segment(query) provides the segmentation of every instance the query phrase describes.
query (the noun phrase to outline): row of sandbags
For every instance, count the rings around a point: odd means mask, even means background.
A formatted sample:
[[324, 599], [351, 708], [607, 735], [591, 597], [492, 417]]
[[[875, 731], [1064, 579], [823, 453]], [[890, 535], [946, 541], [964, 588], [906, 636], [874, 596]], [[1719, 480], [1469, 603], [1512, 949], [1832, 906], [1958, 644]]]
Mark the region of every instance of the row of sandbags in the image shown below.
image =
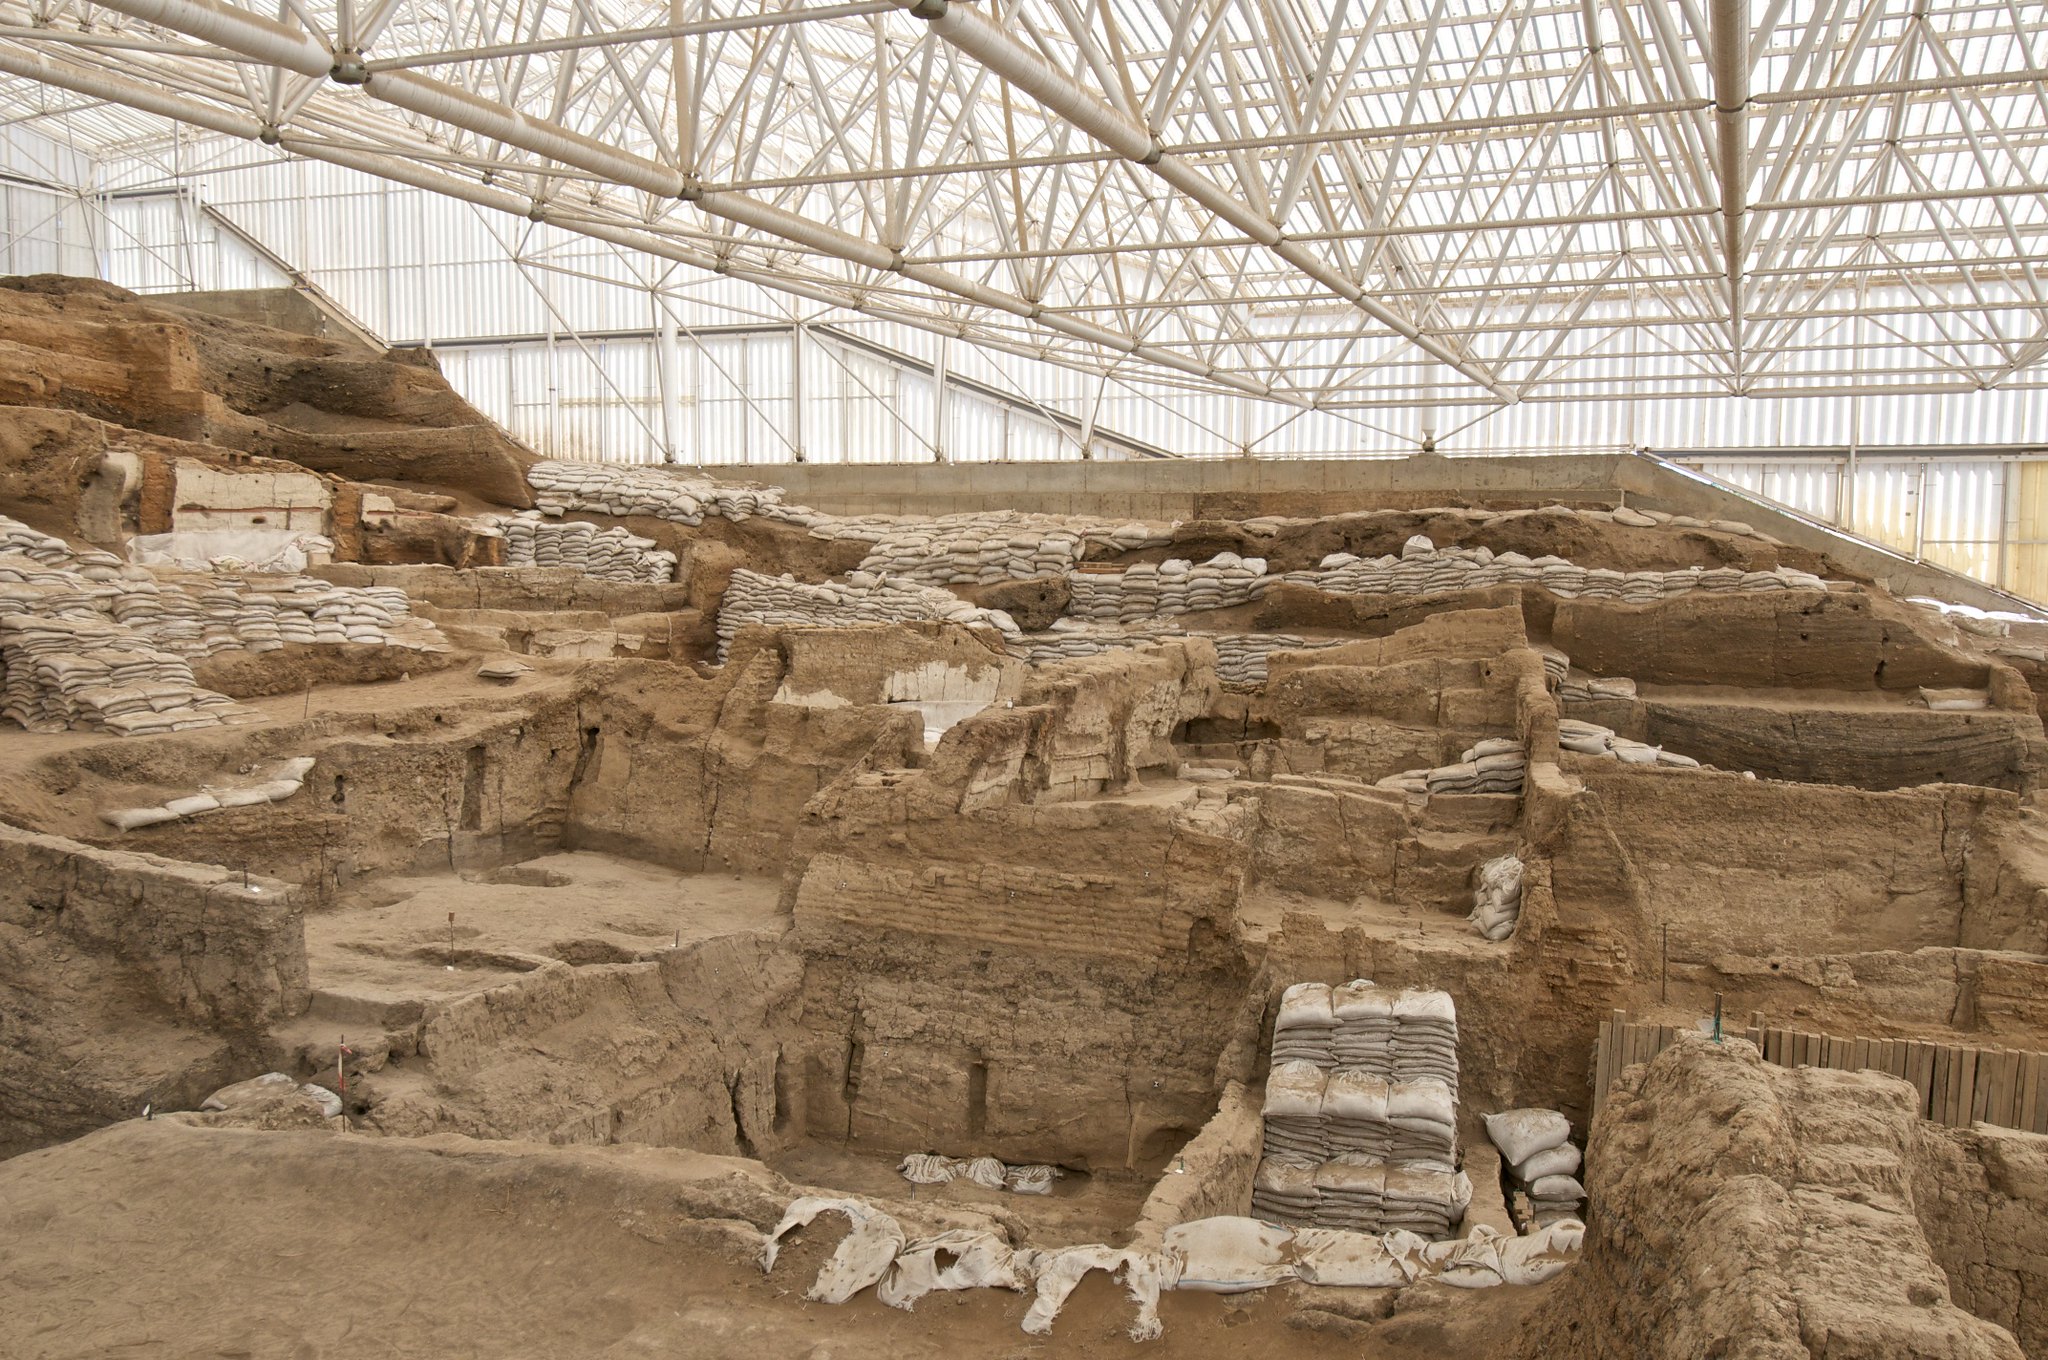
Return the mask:
[[1408, 1232], [1430, 1241], [1450, 1236], [1463, 1220], [1473, 1195], [1468, 1175], [1438, 1161], [1391, 1162], [1359, 1154], [1340, 1154], [1320, 1161], [1292, 1154], [1265, 1155], [1255, 1171], [1251, 1206], [1257, 1218], [1290, 1226], [1333, 1228], [1363, 1233]]
[[1570, 1120], [1559, 1111], [1539, 1108], [1522, 1108], [1484, 1116], [1489, 1138], [1499, 1150], [1512, 1191], [1509, 1204], [1519, 1226], [1541, 1228], [1566, 1220], [1582, 1220], [1587, 1195], [1579, 1175], [1583, 1156], [1571, 1140]]
[[1130, 521], [1118, 522], [1085, 516], [1051, 515], [1004, 510], [952, 514], [929, 519], [873, 516], [849, 519], [825, 516], [811, 528], [814, 537], [864, 541], [872, 544], [862, 569], [902, 576], [931, 585], [969, 585], [1066, 575], [1091, 552], [1113, 555], [1170, 542], [1171, 525]]
[[1296, 983], [1285, 990], [1275, 1024], [1272, 1064], [1304, 1060], [1324, 1069], [1346, 1068], [1398, 1082], [1435, 1078], [1447, 1084], [1455, 1100], [1458, 1078], [1456, 1014], [1453, 1000], [1441, 990], [1383, 988], [1361, 978], [1334, 988], [1322, 983]]
[[1451, 1087], [1438, 1076], [1396, 1082], [1355, 1067], [1324, 1068], [1303, 1059], [1278, 1063], [1270, 1069], [1262, 1111], [1265, 1155], [1304, 1158], [1313, 1163], [1348, 1153], [1380, 1161], [1440, 1163], [1447, 1170], [1456, 1158], [1457, 1099]]
[[1137, 623], [1130, 626], [1106, 626], [1062, 618], [1049, 630], [1023, 634], [1023, 659], [1030, 665], [1049, 664], [1098, 654], [1120, 647], [1134, 647], [1172, 637], [1198, 637], [1210, 639], [1217, 652], [1216, 673], [1221, 684], [1235, 688], [1255, 688], [1267, 680], [1270, 654], [1277, 651], [1316, 650], [1343, 645], [1346, 639], [1308, 639], [1282, 633], [1221, 633], [1198, 630], [1180, 631], [1163, 622]]
[[1052, 1181], [1065, 1175], [1059, 1167], [1043, 1164], [1006, 1164], [994, 1157], [952, 1158], [939, 1154], [920, 1153], [907, 1155], [898, 1166], [899, 1173], [912, 1184], [929, 1185], [945, 1184], [957, 1179], [964, 1179], [988, 1189], [1027, 1194], [1050, 1195]]
[[1364, 559], [1348, 553], [1329, 554], [1314, 570], [1284, 573], [1278, 580], [1340, 594], [1430, 595], [1507, 584], [1535, 585], [1563, 597], [1646, 603], [1695, 592], [1723, 594], [1826, 589], [1824, 581], [1812, 574], [1788, 568], [1746, 572], [1736, 568], [1685, 568], [1668, 571], [1629, 571], [1585, 567], [1551, 555], [1533, 558], [1514, 552], [1495, 553], [1489, 548], [1438, 548], [1425, 536], [1411, 537], [1401, 555]]
[[1224, 552], [1198, 565], [1187, 559], [1170, 559], [1164, 563], [1136, 563], [1119, 572], [1078, 570], [1069, 576], [1071, 600], [1067, 611], [1071, 617], [1100, 622], [1137, 622], [1158, 617], [1234, 607], [1252, 602], [1272, 583], [1265, 559]]
[[1459, 762], [1445, 766], [1399, 772], [1376, 781], [1376, 786], [1416, 795], [1485, 794], [1521, 794], [1526, 776], [1526, 752], [1521, 742], [1511, 738], [1488, 738], [1463, 752]]
[[518, 515], [485, 517], [479, 524], [505, 539], [505, 566], [514, 567], [573, 568], [595, 578], [632, 583], [667, 583], [676, 579], [677, 555], [660, 548], [654, 540], [634, 535], [617, 526], [601, 529], [585, 522], [548, 520], [534, 511]]
[[1693, 769], [1704, 768], [1696, 759], [1622, 736], [1603, 726], [1582, 720], [1561, 718], [1558, 723], [1559, 745], [1562, 750], [1618, 760], [1623, 763]]
[[298, 792], [315, 762], [314, 757], [298, 757], [249, 767], [237, 780], [202, 785], [196, 792], [150, 807], [101, 810], [98, 815], [102, 821], [122, 831], [132, 830], [222, 810], [284, 801]]
[[393, 645], [440, 651], [440, 637], [432, 625], [412, 616], [409, 598], [396, 587], [343, 587], [307, 577], [266, 578], [256, 585], [237, 575], [152, 570], [124, 563], [104, 551], [78, 548], [0, 516], [0, 606], [43, 615], [97, 613], [132, 629], [150, 644], [195, 660], [231, 650], [270, 651], [291, 643]]
[[1635, 682], [1630, 678], [1593, 676], [1583, 672], [1571, 672], [1559, 679], [1554, 688], [1559, 699], [1565, 701], [1588, 702], [1602, 700], [1635, 700], [1637, 692]]
[[1511, 854], [1485, 861], [1474, 870], [1475, 906], [1468, 920], [1483, 937], [1491, 941], [1502, 941], [1512, 936], [1518, 923], [1522, 903], [1524, 865], [1520, 858]]
[[254, 720], [255, 715], [225, 696], [198, 686], [186, 659], [147, 643], [132, 630], [96, 614], [47, 616], [20, 612], [0, 613], [0, 714], [32, 732], [102, 731], [124, 736], [206, 728], [229, 722]]
[[527, 480], [534, 491], [536, 507], [545, 515], [558, 516], [572, 510], [621, 516], [644, 515], [692, 526], [701, 524], [707, 515], [738, 522], [760, 515], [807, 526], [817, 518], [812, 511], [785, 505], [781, 488], [744, 486], [661, 468], [602, 463], [547, 461], [538, 462], [528, 469]]
[[834, 627], [870, 623], [941, 621], [992, 627], [1004, 637], [1006, 646], [1022, 647], [1022, 633], [1006, 611], [978, 608], [941, 589], [854, 571], [843, 581], [812, 585], [801, 583], [789, 574], [776, 577], [743, 569], [734, 572], [720, 606], [717, 625], [719, 662], [725, 661], [731, 641], [741, 628], [751, 624], [791, 627]]
[[1431, 1279], [1462, 1288], [1541, 1284], [1566, 1267], [1583, 1245], [1583, 1225], [1561, 1224], [1516, 1238], [1480, 1226], [1464, 1240], [1433, 1242], [1403, 1230], [1379, 1234], [1316, 1228], [1289, 1229], [1251, 1218], [1215, 1217], [1177, 1224], [1165, 1230], [1158, 1250], [1088, 1245], [1038, 1249], [1016, 1247], [994, 1231], [958, 1228], [910, 1240], [895, 1217], [863, 1201], [840, 1197], [806, 1196], [793, 1201], [762, 1243], [760, 1267], [771, 1275], [785, 1239], [827, 1213], [845, 1218], [849, 1229], [804, 1294], [809, 1301], [840, 1305], [871, 1287], [880, 1303], [908, 1311], [930, 1293], [994, 1287], [1034, 1295], [1020, 1326], [1029, 1335], [1047, 1335], [1068, 1298], [1087, 1274], [1101, 1270], [1123, 1286], [1136, 1311], [1128, 1333], [1134, 1341], [1156, 1340], [1164, 1331], [1157, 1309], [1161, 1292], [1178, 1289], [1214, 1293], [1239, 1293], [1294, 1282], [1324, 1287], [1391, 1288]]

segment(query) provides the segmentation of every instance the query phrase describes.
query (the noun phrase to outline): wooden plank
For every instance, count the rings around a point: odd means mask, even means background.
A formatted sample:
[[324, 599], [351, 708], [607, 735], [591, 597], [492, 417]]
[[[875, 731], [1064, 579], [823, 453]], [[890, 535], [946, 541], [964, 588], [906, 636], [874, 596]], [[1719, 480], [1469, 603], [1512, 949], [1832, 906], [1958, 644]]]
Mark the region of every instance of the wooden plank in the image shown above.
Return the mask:
[[2031, 1129], [2033, 1111], [2038, 1091], [2038, 1069], [2036, 1065], [2036, 1055], [2022, 1053], [2017, 1055], [2013, 1117], [2012, 1127], [2024, 1130]]
[[2039, 1133], [2048, 1133], [2048, 1054], [2038, 1054], [2033, 1058], [2036, 1075], [2036, 1099], [2032, 1114], [2031, 1131]]
[[1991, 1063], [1982, 1118], [1987, 1122], [2006, 1127], [2012, 1127], [2015, 1082], [2012, 1054], [2002, 1051], [1990, 1055]]
[[1938, 1123], [1949, 1124], [1948, 1107], [1950, 1094], [1949, 1073], [1949, 1048], [1945, 1045], [1930, 1045], [1933, 1051], [1932, 1097], [1928, 1116]]
[[1596, 1116], [1603, 1104], [1608, 1086], [1608, 1056], [1609, 1026], [1607, 1021], [1600, 1021], [1596, 1027], [1592, 1102], [1593, 1110]]
[[1961, 1083], [1957, 1108], [1957, 1126], [1965, 1126], [1977, 1119], [1979, 1111], [1977, 1085], [1978, 1051], [1972, 1047], [1960, 1046]]
[[1877, 1070], [1896, 1076], [1895, 1068], [1896, 1048], [1894, 1041], [1887, 1039], [1877, 1041], [1874, 1063]]
[[1920, 1095], [1922, 1117], [1938, 1119], [1937, 1108], [1935, 1101], [1935, 1068], [1938, 1055], [1936, 1046], [1924, 1041], [1915, 1041], [1913, 1045], [1915, 1082]]

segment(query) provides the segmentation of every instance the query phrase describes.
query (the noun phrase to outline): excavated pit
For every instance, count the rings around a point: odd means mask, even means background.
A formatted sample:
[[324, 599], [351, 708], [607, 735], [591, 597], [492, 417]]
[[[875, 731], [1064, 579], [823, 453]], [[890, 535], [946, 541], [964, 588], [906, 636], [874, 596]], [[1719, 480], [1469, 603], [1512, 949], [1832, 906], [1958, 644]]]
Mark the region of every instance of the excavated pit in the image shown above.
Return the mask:
[[[1449, 1250], [1494, 1254], [1493, 1288], [1452, 1289], [1441, 1255], [1394, 1286], [1326, 1288], [1288, 1270], [1230, 1297], [1167, 1289], [1164, 1348], [1184, 1353], [1697, 1355], [1728, 1329], [1774, 1356], [1899, 1354], [2038, 1355], [2048, 1068], [2048, 829], [2041, 816], [2044, 621], [1969, 628], [1743, 524], [1586, 496], [1227, 507], [1177, 524], [1072, 516], [844, 518], [671, 470], [544, 464], [485, 434], [429, 369], [280, 339], [283, 368], [256, 363], [264, 335], [92, 292], [59, 309], [41, 293], [0, 301], [59, 354], [83, 316], [145, 350], [188, 327], [171, 387], [204, 413], [166, 434], [142, 387], [0, 414], [48, 437], [0, 482], [0, 526], [0, 650], [10, 701], [78, 716], [0, 732], [0, 1241], [0, 1351], [64, 1356], [289, 1336], [288, 1296], [315, 1274], [404, 1298], [351, 1335], [392, 1354], [476, 1344], [508, 1356], [596, 1346], [947, 1355], [1001, 1345], [1027, 1297], [973, 1288], [894, 1314], [865, 1294], [836, 1311], [794, 1298], [856, 1233], [830, 1213], [805, 1228], [765, 1279], [753, 1261], [790, 1204], [815, 1195], [885, 1214], [911, 1242], [954, 1231], [1020, 1254], [1096, 1245], [1131, 1272], [1187, 1266], [1186, 1227], [1250, 1214], [1282, 996], [1301, 983], [1440, 992], [1456, 1006], [1458, 1164], [1473, 1193]], [[177, 489], [232, 484], [255, 462], [316, 489], [335, 561], [309, 567], [306, 619], [279, 612], [289, 577], [230, 569], [157, 575], [85, 554], [180, 528]], [[1523, 1187], [1482, 1117], [1527, 1106], [1558, 1112], [1585, 1153], [1585, 1255], [1539, 1283], [1506, 1283]], [[119, 624], [238, 709], [72, 681], [47, 640]], [[1078, 1286], [1055, 1333], [1088, 1354], [1129, 1348], [1132, 1272]], [[1968, 1090], [1820, 1068], [1911, 1041], [2002, 1076]], [[1831, 1036], [1805, 1066], [1681, 1039], [1719, 1004], [1732, 1030]], [[899, 1171], [916, 1154], [1056, 1171], [1044, 1195]], [[339, 1119], [292, 1095], [202, 1113], [209, 1093], [274, 1070], [340, 1098]], [[1888, 1253], [1860, 1297], [1802, 1232]], [[50, 1242], [93, 1239], [117, 1288], [80, 1288]], [[1772, 1302], [1724, 1263], [1768, 1247], [1790, 1302]], [[554, 1265], [523, 1294], [493, 1272], [545, 1249]], [[104, 723], [138, 706], [185, 716], [129, 738]], [[1510, 860], [1511, 899], [1482, 900]], [[341, 1213], [308, 1187], [348, 1185]], [[1609, 1053], [1601, 1032], [1655, 1041]]]

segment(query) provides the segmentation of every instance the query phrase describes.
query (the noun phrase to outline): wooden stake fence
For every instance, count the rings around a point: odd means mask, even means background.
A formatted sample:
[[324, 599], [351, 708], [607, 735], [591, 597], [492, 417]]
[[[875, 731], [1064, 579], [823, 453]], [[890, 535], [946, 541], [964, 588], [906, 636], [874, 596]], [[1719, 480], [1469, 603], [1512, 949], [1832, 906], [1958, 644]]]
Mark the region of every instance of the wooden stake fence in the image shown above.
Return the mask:
[[[1908, 1039], [1847, 1038], [1767, 1026], [1758, 1011], [1747, 1029], [1726, 1031], [1759, 1046], [1765, 1060], [1781, 1066], [1883, 1071], [1910, 1083], [1918, 1090], [1921, 1116], [1953, 1127], [1979, 1122], [2048, 1134], [2048, 1054]], [[1599, 1025], [1594, 1068], [1594, 1106], [1596, 1114], [1624, 1067], [1651, 1059], [1687, 1031], [1683, 1027], [1634, 1023], [1619, 1009]]]

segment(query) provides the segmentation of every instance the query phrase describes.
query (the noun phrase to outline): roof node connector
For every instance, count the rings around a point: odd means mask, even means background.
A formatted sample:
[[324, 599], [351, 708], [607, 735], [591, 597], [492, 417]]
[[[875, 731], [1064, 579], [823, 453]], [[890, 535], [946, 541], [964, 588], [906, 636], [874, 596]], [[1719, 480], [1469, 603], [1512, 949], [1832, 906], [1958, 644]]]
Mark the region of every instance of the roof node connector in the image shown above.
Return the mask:
[[352, 86], [364, 86], [370, 81], [370, 71], [360, 52], [352, 49], [346, 49], [336, 53], [336, 59], [328, 74], [335, 83]]
[[931, 21], [943, 18], [947, 12], [948, 0], [918, 0], [909, 10], [914, 17]]

